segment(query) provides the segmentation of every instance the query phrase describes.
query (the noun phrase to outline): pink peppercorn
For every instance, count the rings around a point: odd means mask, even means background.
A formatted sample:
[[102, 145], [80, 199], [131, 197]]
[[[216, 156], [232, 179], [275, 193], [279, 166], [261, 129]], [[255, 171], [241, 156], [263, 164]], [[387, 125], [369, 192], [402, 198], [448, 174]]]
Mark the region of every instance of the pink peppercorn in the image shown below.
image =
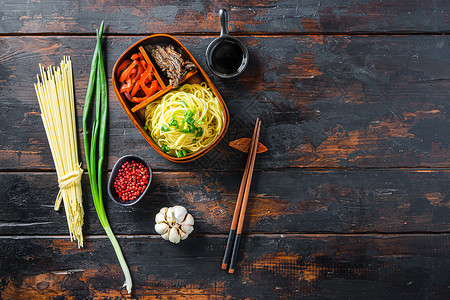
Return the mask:
[[114, 181], [114, 188], [119, 197], [124, 201], [131, 201], [136, 199], [145, 189], [148, 183], [149, 171], [145, 165], [141, 163], [133, 161], [124, 163], [119, 170], [117, 175]]

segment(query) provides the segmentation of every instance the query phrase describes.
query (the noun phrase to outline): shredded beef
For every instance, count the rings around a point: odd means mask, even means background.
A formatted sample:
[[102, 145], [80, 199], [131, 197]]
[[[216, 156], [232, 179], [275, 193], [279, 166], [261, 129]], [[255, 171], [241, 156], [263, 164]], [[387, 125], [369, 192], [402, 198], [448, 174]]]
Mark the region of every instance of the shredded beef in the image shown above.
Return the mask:
[[173, 45], [163, 46], [157, 45], [151, 48], [151, 54], [155, 60], [157, 64], [161, 69], [169, 78], [169, 84], [176, 88], [179, 84], [183, 76], [189, 71], [196, 68], [195, 64], [189, 61], [182, 58], [182, 54], [175, 50]]

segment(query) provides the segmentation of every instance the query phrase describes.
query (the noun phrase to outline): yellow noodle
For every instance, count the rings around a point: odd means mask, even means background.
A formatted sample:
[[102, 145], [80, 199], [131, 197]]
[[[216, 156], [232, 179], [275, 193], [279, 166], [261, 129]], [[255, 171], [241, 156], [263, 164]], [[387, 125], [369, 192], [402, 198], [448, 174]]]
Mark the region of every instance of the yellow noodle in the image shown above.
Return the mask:
[[[185, 84], [176, 90], [169, 92], [161, 98], [149, 104], [146, 108], [145, 116], [146, 120], [146, 125], [151, 136], [156, 143], [171, 156], [177, 156], [177, 151], [184, 151], [189, 155], [203, 149], [213, 142], [220, 133], [224, 125], [224, 117], [222, 109], [218, 99], [208, 87], [206, 83], [204, 82], [200, 84]], [[190, 112], [194, 121], [192, 125], [188, 125], [188, 123], [183, 121]], [[192, 132], [187, 132], [190, 128]], [[177, 129], [175, 123], [179, 126]], [[171, 148], [168, 151], [166, 147]]]
[[41, 115], [57, 173], [59, 186], [60, 190], [55, 203], [55, 210], [58, 210], [61, 202], [63, 199], [71, 240], [76, 239], [79, 247], [83, 247], [83, 239], [82, 230], [84, 214], [82, 203], [81, 178], [82, 170], [80, 166], [78, 158], [77, 141], [75, 119], [72, 65], [70, 57], [65, 57], [58, 68], [51, 67], [46, 70], [40, 65], [41, 77], [37, 76], [38, 81], [35, 88], [41, 111]]

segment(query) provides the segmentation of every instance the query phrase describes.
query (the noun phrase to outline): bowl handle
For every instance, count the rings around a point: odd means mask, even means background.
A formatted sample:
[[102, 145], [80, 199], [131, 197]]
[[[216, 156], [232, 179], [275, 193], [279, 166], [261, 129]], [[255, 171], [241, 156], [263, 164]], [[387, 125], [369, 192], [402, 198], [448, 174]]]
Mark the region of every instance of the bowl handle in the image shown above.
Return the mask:
[[228, 26], [228, 14], [226, 10], [224, 9], [220, 9], [219, 12], [219, 17], [220, 21], [221, 31], [220, 36], [227, 35], [229, 34], [227, 26]]

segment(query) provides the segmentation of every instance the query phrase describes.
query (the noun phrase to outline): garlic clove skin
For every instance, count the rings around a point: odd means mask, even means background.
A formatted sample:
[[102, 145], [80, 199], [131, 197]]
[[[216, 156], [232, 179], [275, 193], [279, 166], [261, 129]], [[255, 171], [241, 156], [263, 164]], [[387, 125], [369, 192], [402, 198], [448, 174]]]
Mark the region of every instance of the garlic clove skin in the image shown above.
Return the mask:
[[164, 234], [160, 236], [165, 240], [169, 240], [169, 234], [170, 230], [169, 230]]
[[173, 209], [174, 215], [176, 222], [180, 223], [184, 221], [186, 215], [187, 215], [187, 209], [181, 206], [174, 206]]
[[176, 244], [180, 242], [181, 239], [180, 234], [177, 228], [173, 227], [172, 227], [169, 232], [169, 241]]
[[189, 235], [189, 233], [184, 232], [186, 231], [180, 230], [180, 234], [181, 240], [185, 240]]
[[158, 234], [163, 235], [169, 230], [169, 226], [165, 223], [157, 223], [159, 224], [155, 224], [155, 229]]
[[156, 223], [161, 223], [166, 222], [166, 219], [165, 215], [161, 212], [160, 212], [156, 215], [155, 220]]
[[183, 232], [184, 231], [188, 236], [191, 232], [192, 234], [193, 228], [194, 230], [193, 226], [187, 224], [183, 224], [181, 228]]
[[176, 221], [174, 217], [174, 212], [173, 207], [172, 207], [168, 208], [168, 209], [165, 214], [166, 221], [167, 221], [169, 225], [173, 225], [175, 222]]
[[191, 214], [187, 214], [186, 218], [185, 219], [183, 223], [182, 221], [182, 225], [188, 225], [193, 226], [194, 224], [194, 220]]

